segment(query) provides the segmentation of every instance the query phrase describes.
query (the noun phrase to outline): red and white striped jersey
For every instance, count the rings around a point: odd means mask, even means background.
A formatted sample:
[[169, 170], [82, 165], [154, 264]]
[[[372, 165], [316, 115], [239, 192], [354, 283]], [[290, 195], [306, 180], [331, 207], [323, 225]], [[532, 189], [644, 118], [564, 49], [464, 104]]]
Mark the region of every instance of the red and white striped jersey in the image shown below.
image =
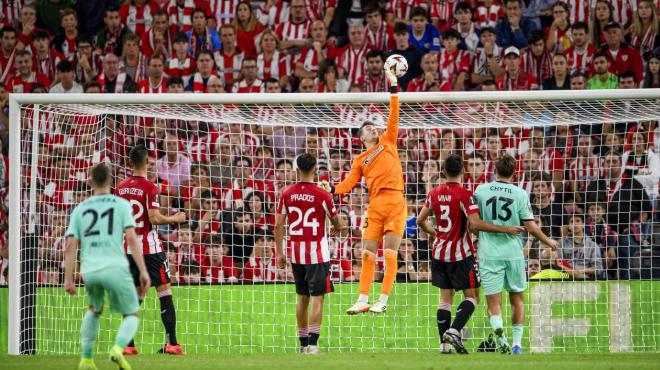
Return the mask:
[[40, 73], [32, 72], [29, 77], [25, 79], [19, 74], [10, 79], [6, 87], [7, 92], [12, 93], [29, 93], [33, 85], [37, 83], [43, 85], [47, 90], [50, 85], [50, 82], [46, 76]]
[[207, 283], [225, 283], [226, 279], [231, 277], [238, 278], [239, 276], [239, 272], [233, 260], [230, 256], [221, 256], [220, 262], [212, 266], [202, 266], [203, 272], [202, 274], [204, 275]]
[[272, 29], [289, 20], [290, 12], [289, 2], [284, 2], [280, 0], [279, 3], [273, 6], [266, 12], [263, 8], [259, 8], [256, 13], [258, 20], [263, 24]]
[[[141, 37], [141, 42], [140, 44], [142, 52], [146, 58], [150, 58], [153, 54], [156, 47], [156, 44], [154, 40], [154, 33], [152, 29], [144, 33]], [[167, 31], [163, 36], [163, 40], [164, 46], [165, 51], [160, 53], [159, 55], [166, 60], [173, 54], [171, 32]]]
[[351, 84], [358, 83], [363, 76], [367, 73], [367, 66], [366, 55], [370, 49], [366, 43], [359, 49], [355, 50], [351, 44], [349, 44], [340, 52], [337, 65], [344, 70], [344, 76]]
[[170, 0], [168, 4], [164, 8], [169, 18], [169, 25], [178, 31], [187, 32], [192, 29], [192, 13], [195, 8], [199, 8], [203, 9], [207, 16], [211, 16], [213, 14], [209, 6], [208, 1], [202, 0], [185, 0], [182, 6], [177, 5], [177, 0]]
[[449, 81], [453, 84], [461, 72], [469, 74], [470, 72], [472, 61], [472, 54], [466, 50], [460, 50], [458, 49], [453, 52], [449, 53], [445, 47], [439, 52], [439, 70], [442, 81]]
[[244, 80], [242, 80], [232, 86], [232, 93], [260, 93], [264, 92], [265, 86], [262, 80], [257, 79], [251, 83], [248, 83]]
[[233, 154], [238, 155], [243, 155], [254, 156], [257, 148], [261, 145], [259, 138], [255, 135], [251, 133], [243, 131], [244, 132], [236, 133], [230, 132], [221, 134], [216, 141], [216, 145], [218, 140], [222, 140], [222, 142], [227, 142], [234, 143]]
[[119, 10], [119, 13], [123, 24], [125, 24], [131, 32], [135, 34], [139, 37], [144, 33], [151, 29], [153, 21], [153, 14], [158, 10], [158, 6], [155, 2], [150, 0], [145, 4], [141, 6], [137, 6], [128, 2], [123, 4]]
[[0, 82], [7, 84], [8, 80], [14, 76], [15, 72], [15, 60], [16, 48], [13, 49], [9, 55], [5, 56], [4, 52], [0, 49]]
[[551, 29], [551, 27], [547, 27], [545, 31], [546, 41], [550, 35], [550, 31], [554, 33], [555, 41], [554, 49], [550, 51], [551, 55], [557, 54], [557, 53], [561, 54], [562, 53], [573, 45], [573, 40], [572, 31], [570, 25], [564, 30], [557, 28], [553, 31]]
[[546, 50], [538, 57], [533, 55], [532, 51], [529, 49], [521, 55], [521, 69], [535, 78], [539, 84], [546, 79], [552, 77], [553, 74], [552, 69], [552, 55]]
[[394, 16], [395, 19], [408, 20], [410, 19], [411, 12], [414, 7], [421, 6], [426, 6], [425, 1], [419, 0], [389, 0], [386, 7], [386, 14], [390, 14]]
[[328, 148], [339, 148], [347, 150], [351, 147], [351, 136], [348, 131], [348, 129], [332, 128], [328, 133], [326, 140]]
[[308, 20], [312, 21], [320, 20], [324, 20], [326, 9], [331, 8], [335, 8], [336, 4], [336, 0], [306, 0], [306, 15]]
[[183, 79], [184, 87], [188, 85], [190, 77], [196, 69], [196, 63], [194, 59], [189, 56], [188, 55], [184, 61], [180, 61], [178, 58], [174, 57], [168, 60], [165, 64], [164, 72], [170, 77], [179, 77]]
[[241, 63], [244, 57], [243, 53], [237, 49], [233, 54], [229, 55], [224, 54], [222, 50], [214, 52], [214, 58], [218, 75], [223, 81], [227, 89], [231, 89], [232, 85], [229, 81], [237, 82], [240, 78], [240, 73]]
[[[46, 76], [49, 81], [54, 81], [57, 72], [56, 67], [59, 62], [66, 59], [63, 54], [53, 49], [49, 49], [48, 55], [44, 58], [40, 58], [34, 51], [33, 54], [33, 71], [40, 73]], [[50, 86], [46, 86], [47, 89]]]
[[474, 178], [474, 177], [470, 175], [466, 176], [463, 186], [470, 192], [472, 193], [476, 190], [478, 186], [486, 182], [485, 173], [481, 173], [478, 177], [479, 178]]
[[637, 0], [611, 0], [610, 2], [613, 7], [613, 16], [615, 21], [624, 26], [628, 24], [629, 21], [632, 21], [633, 17], [633, 12], [637, 12]]
[[529, 177], [527, 173], [522, 173], [519, 177], [519, 178], [517, 182], [517, 186], [524, 190], [526, 192], [531, 195], [533, 190], [533, 183], [531, 179], [532, 178], [530, 175]]
[[[130, 203], [133, 209], [133, 214], [136, 224], [136, 233], [139, 241], [142, 245], [143, 249], [143, 255], [153, 254], [162, 252], [161, 244], [156, 229], [151, 223], [149, 218], [148, 211], [152, 209], [156, 210], [160, 209], [159, 198], [159, 190], [157, 186], [150, 181], [143, 177], [130, 176], [118, 184], [115, 189], [115, 195], [125, 199]], [[125, 250], [130, 253], [125, 242]]]
[[[474, 55], [474, 60], [472, 66], [472, 71], [480, 75], [492, 75], [491, 69], [488, 63], [486, 52], [484, 51], [483, 47], [478, 47]], [[493, 47], [493, 54], [496, 60], [498, 65], [502, 65], [503, 55], [502, 55], [504, 50], [496, 44]]]
[[379, 77], [375, 79], [371, 77], [371, 75], [367, 73], [363, 77], [360, 83], [364, 88], [364, 92], [387, 92], [389, 89], [389, 83], [383, 72]]
[[25, 4], [25, 0], [4, 0], [0, 5], [0, 26], [5, 25], [10, 25], [20, 20], [20, 11]]
[[76, 54], [77, 50], [77, 47], [75, 38], [71, 39], [67, 37], [64, 37], [62, 42], [60, 46], [61, 46], [61, 51], [68, 60], [72, 60]]
[[225, 24], [229, 24], [234, 18], [236, 9], [240, 0], [209, 0], [209, 3], [212, 16], [216, 19], [218, 26]]
[[588, 75], [591, 68], [591, 64], [593, 56], [597, 52], [596, 47], [589, 43], [586, 48], [582, 53], [578, 52], [574, 46], [564, 51], [564, 54], [567, 58], [567, 63], [570, 73], [577, 71], [579, 71]]
[[278, 36], [281, 41], [296, 41], [305, 40], [308, 38], [312, 23], [307, 20], [303, 22], [298, 24], [291, 21], [287, 21], [278, 25], [275, 30], [275, 32]]
[[438, 18], [439, 21], [437, 27], [442, 31], [448, 26], [450, 26], [456, 23], [454, 16], [454, 8], [458, 1], [456, 0], [433, 0], [430, 11], [431, 18]]
[[584, 192], [588, 186], [589, 182], [599, 180], [601, 165], [599, 157], [595, 156], [590, 158], [577, 157], [569, 166], [569, 179], [572, 181], [576, 181], [577, 186], [576, 191]]
[[186, 150], [191, 160], [196, 163], [209, 163], [211, 159], [211, 155], [213, 151], [214, 144], [218, 137], [218, 134], [214, 132], [215, 133], [209, 133], [201, 136], [196, 134], [189, 138], [185, 144]]
[[539, 156], [539, 161], [541, 162], [541, 166], [544, 172], [551, 173], [554, 171], [564, 171], [564, 160], [561, 155], [558, 151], [552, 148], [546, 148], [544, 152]]
[[378, 29], [374, 31], [367, 27], [365, 29], [365, 39], [367, 44], [370, 49], [374, 49], [386, 51], [394, 49], [395, 45], [393, 31], [393, 27], [389, 25], [383, 20]]
[[504, 16], [504, 10], [502, 6], [493, 4], [489, 7], [483, 6], [479, 6], [476, 10], [475, 16], [477, 20], [477, 24], [481, 27], [487, 27], [485, 26], [495, 27], [498, 19]]
[[[295, 62], [302, 64], [304, 69], [310, 72], [317, 73], [318, 71], [320, 61], [319, 60], [318, 55], [316, 51], [312, 45], [308, 45], [300, 52], [298, 57]], [[329, 43], [328, 42], [321, 52], [325, 59], [335, 60], [337, 56], [337, 50], [334, 46]]]
[[279, 50], [275, 50], [271, 58], [267, 60], [263, 53], [259, 54], [257, 57], [257, 78], [264, 81], [273, 78], [279, 80], [281, 77], [291, 75], [291, 67], [289, 62], [287, 56], [281, 54]]
[[468, 229], [468, 215], [478, 213], [479, 209], [473, 196], [460, 183], [445, 183], [435, 188], [428, 195], [424, 207], [433, 210], [436, 220], [436, 236], [432, 251], [433, 258], [440, 261], [449, 262], [461, 261], [474, 253], [472, 242]]
[[278, 214], [286, 215], [288, 222], [288, 235], [287, 250], [293, 264], [315, 264], [329, 262], [330, 257], [327, 239], [325, 235], [325, 223], [326, 217], [335, 217], [337, 213], [331, 194], [310, 183], [296, 183], [287, 187], [282, 191], [277, 208]]
[[245, 264], [243, 268], [243, 280], [255, 282], [260, 282], [269, 281], [267, 282], [277, 281], [277, 271], [276, 262], [274, 257], [267, 259], [260, 257], [250, 257]]
[[592, 6], [593, 0], [563, 0], [568, 6], [569, 10], [568, 21], [569, 19], [569, 24], [573, 24], [577, 22], [582, 22], [589, 23], [590, 19], [589, 16], [591, 7], [595, 5], [595, 2]]
[[165, 79], [162, 75], [161, 78], [157, 84], [153, 85], [150, 78], [146, 78], [142, 80], [138, 83], [139, 91], [141, 93], [153, 94], [162, 93], [166, 93], [166, 83]]

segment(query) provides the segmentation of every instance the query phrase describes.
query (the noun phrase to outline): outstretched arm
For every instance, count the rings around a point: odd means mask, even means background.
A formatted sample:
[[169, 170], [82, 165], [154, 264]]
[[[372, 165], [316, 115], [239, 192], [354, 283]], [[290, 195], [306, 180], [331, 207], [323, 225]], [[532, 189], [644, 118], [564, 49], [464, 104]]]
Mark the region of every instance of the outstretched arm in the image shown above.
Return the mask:
[[385, 65], [385, 74], [390, 84], [390, 110], [387, 127], [387, 128], [382, 137], [396, 146], [397, 144], [399, 124], [399, 108], [398, 87], [398, 81], [396, 75], [389, 69]]
[[344, 180], [335, 186], [330, 185], [328, 181], [323, 181], [319, 183], [319, 187], [320, 187], [332, 194], [342, 194], [350, 192], [362, 177], [362, 172], [361, 167], [362, 159], [356, 158], [352, 164], [351, 170]]

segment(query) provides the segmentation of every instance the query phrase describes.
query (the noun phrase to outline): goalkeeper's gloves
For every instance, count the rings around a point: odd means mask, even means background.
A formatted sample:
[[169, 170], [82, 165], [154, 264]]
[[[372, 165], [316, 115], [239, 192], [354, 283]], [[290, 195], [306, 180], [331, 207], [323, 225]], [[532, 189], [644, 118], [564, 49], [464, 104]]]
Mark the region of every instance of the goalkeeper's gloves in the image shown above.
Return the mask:
[[391, 88], [396, 88], [398, 84], [398, 80], [394, 72], [393, 72], [386, 64], [384, 68], [385, 74], [390, 84]]
[[318, 185], [319, 187], [332, 194], [334, 194], [335, 188], [327, 181], [322, 181], [318, 183]]

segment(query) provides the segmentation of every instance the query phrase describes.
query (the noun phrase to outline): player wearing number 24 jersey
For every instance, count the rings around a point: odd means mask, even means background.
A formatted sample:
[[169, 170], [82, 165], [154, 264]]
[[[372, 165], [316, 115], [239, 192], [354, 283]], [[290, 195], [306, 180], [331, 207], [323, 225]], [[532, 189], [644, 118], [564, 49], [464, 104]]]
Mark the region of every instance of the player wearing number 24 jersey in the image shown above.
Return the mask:
[[[288, 219], [288, 232], [289, 238], [286, 246], [291, 262], [296, 288], [298, 308], [296, 312], [301, 353], [317, 354], [324, 295], [333, 291], [330, 272], [330, 256], [327, 238], [325, 234], [325, 224], [326, 216], [330, 219], [337, 232], [345, 227], [340, 222], [331, 194], [321, 189], [313, 182], [316, 175], [316, 158], [305, 152], [296, 159], [299, 182], [285, 188], [282, 192], [278, 203], [275, 230], [277, 267], [284, 268], [286, 264], [284, 254], [284, 224]], [[312, 306], [311, 315], [307, 315], [310, 302]]]
[[[146, 179], [147, 169], [148, 149], [142, 145], [137, 145], [128, 152], [132, 170], [132, 176], [120, 182], [115, 189], [115, 195], [128, 200], [132, 207], [136, 226], [136, 230], [143, 249], [144, 258], [150, 278], [157, 291], [161, 308], [161, 316], [167, 336], [167, 342], [161, 352], [172, 354], [185, 354], [176, 339], [176, 318], [170, 282], [170, 275], [168, 261], [166, 255], [163, 251], [154, 225], [171, 224], [186, 222], [186, 213], [180, 212], [172, 216], [166, 216], [160, 213], [159, 191], [155, 184]], [[125, 349], [125, 354], [136, 355], [137, 350], [133, 341]], [[137, 267], [131, 262], [131, 270], [137, 285]]]

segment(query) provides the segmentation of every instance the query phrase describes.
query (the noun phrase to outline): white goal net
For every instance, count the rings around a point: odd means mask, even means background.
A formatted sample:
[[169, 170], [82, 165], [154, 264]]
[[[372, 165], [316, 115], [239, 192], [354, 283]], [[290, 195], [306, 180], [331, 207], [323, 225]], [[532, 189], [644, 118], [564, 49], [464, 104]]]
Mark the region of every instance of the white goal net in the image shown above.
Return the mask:
[[[83, 289], [73, 298], [62, 290], [64, 232], [73, 207], [92, 193], [87, 182], [90, 166], [103, 161], [111, 165], [116, 183], [131, 175], [126, 155], [132, 146], [143, 143], [149, 150], [149, 179], [159, 185], [162, 213], [186, 212], [189, 221], [183, 226], [158, 226], [158, 234], [169, 263], [177, 321], [177, 337], [188, 353], [239, 353], [297, 351], [295, 295], [290, 266], [282, 271], [275, 267], [272, 235], [276, 202], [283, 188], [296, 181], [295, 158], [305, 152], [317, 156], [320, 179], [336, 184], [346, 175], [352, 160], [363, 150], [356, 130], [366, 119], [384, 128], [388, 112], [388, 94], [145, 95], [11, 95], [10, 196], [9, 353], [78, 354], [80, 321], [87, 307]], [[362, 185], [335, 200], [341, 216], [350, 224], [350, 234], [329, 238], [334, 292], [326, 298], [320, 345], [326, 351], [427, 351], [439, 348], [435, 316], [440, 291], [430, 284], [430, 244], [414, 221], [429, 191], [443, 181], [440, 172], [442, 160], [451, 154], [463, 155], [465, 166], [464, 186], [471, 190], [494, 179], [493, 161], [504, 152], [518, 159], [515, 183], [529, 193], [537, 223], [562, 245], [557, 252], [546, 251], [531, 235], [522, 237], [529, 283], [523, 346], [537, 352], [564, 351], [660, 351], [660, 226], [657, 207], [660, 175], [660, 90], [620, 91], [402, 94], [398, 148], [404, 171], [408, 216], [404, 239], [399, 249], [399, 272], [386, 315], [348, 317], [344, 313], [357, 297], [361, 261], [360, 228], [368, 197]], [[141, 322], [135, 341], [141, 353], [154, 353], [166, 343], [157, 297], [153, 288], [142, 305]], [[464, 332], [468, 349], [475, 352], [488, 338], [490, 328], [483, 299]], [[105, 312], [97, 345], [103, 349], [111, 344], [118, 318]], [[372, 298], [377, 297], [384, 261], [379, 252]], [[510, 311], [505, 298], [505, 327], [510, 328]]]

